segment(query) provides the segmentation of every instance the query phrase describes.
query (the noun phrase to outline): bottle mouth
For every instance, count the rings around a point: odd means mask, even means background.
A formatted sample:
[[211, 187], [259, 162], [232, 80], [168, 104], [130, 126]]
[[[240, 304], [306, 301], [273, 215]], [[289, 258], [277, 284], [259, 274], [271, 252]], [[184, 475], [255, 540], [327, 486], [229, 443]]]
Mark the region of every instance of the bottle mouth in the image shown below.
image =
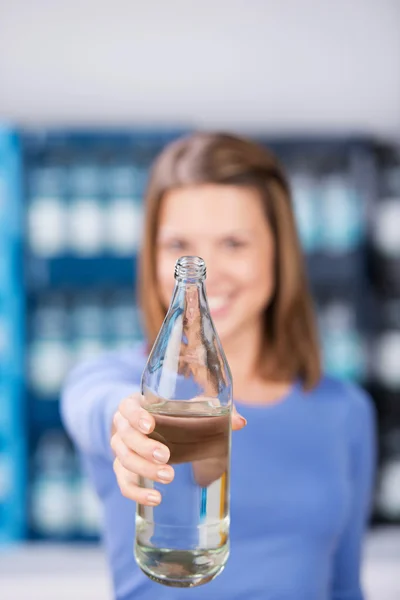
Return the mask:
[[191, 282], [203, 280], [206, 278], [206, 266], [205, 262], [201, 257], [195, 256], [181, 256], [177, 261], [175, 267], [175, 279], [178, 281], [187, 281]]

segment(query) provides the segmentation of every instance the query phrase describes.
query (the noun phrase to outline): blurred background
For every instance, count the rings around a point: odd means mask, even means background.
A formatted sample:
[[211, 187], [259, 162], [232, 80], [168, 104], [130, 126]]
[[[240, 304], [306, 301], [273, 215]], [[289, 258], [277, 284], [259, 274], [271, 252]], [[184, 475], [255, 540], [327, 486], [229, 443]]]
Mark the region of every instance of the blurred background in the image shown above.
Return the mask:
[[396, 0], [315, 1], [311, 0], [221, 0], [183, 1], [88, 0], [57, 3], [46, 0], [0, 0], [0, 589], [5, 600], [32, 597], [64, 599], [75, 593], [85, 600], [110, 598], [107, 570], [98, 543], [101, 524], [100, 509], [59, 420], [59, 391], [68, 369], [83, 358], [142, 339], [140, 317], [135, 303], [136, 255], [141, 243], [142, 199], [150, 163], [165, 144], [179, 135], [198, 129], [219, 129], [242, 133], [272, 147], [287, 167], [293, 190], [296, 215], [317, 309], [326, 371], [359, 382], [372, 394], [379, 418], [379, 472], [367, 546], [364, 576], [370, 599], [394, 600], [400, 593], [400, 503], [400, 2]]

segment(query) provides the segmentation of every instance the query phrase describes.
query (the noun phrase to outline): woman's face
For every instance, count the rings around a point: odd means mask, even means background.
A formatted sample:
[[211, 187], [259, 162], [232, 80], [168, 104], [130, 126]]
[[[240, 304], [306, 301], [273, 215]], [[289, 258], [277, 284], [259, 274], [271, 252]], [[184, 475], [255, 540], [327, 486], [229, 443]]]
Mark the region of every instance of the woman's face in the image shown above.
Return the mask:
[[183, 255], [197, 255], [205, 260], [207, 268], [206, 285], [210, 311], [219, 335], [224, 342], [243, 332], [244, 328], [260, 324], [263, 312], [274, 291], [274, 250], [273, 235], [265, 214], [257, 191], [250, 188], [212, 184], [181, 188], [171, 191], [164, 198], [161, 206], [157, 239], [157, 276], [162, 302], [168, 307], [174, 285], [174, 268], [176, 260]]

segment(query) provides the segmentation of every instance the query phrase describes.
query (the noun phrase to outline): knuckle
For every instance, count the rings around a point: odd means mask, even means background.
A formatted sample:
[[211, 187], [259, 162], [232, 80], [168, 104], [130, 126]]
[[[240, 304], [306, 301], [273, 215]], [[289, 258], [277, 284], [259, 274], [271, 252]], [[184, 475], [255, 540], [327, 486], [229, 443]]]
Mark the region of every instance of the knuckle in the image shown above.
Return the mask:
[[146, 462], [142, 471], [140, 475], [144, 478], [154, 481], [158, 480], [156, 468], [150, 463], [146, 461]]
[[110, 441], [110, 446], [115, 453], [118, 445], [118, 438], [117, 434], [113, 434]]
[[140, 410], [140, 398], [141, 397], [136, 394], [131, 394], [131, 395], [123, 399], [120, 405], [121, 408], [123, 408], [125, 414], [124, 416], [132, 415]]
[[137, 438], [137, 433], [129, 423], [126, 428], [125, 426], [120, 432], [121, 438], [127, 447], [131, 450], [135, 452], [140, 444], [140, 442]]
[[132, 411], [135, 407], [133, 406], [132, 397], [125, 397], [121, 402], [119, 406], [119, 411], [123, 416], [127, 417]]
[[127, 461], [129, 457], [130, 453], [129, 449], [127, 447], [124, 442], [120, 439], [118, 440], [117, 449], [117, 454], [122, 464], [124, 464], [124, 461]]
[[123, 399], [120, 403], [118, 407], [118, 411], [117, 412], [121, 413], [123, 415], [125, 411], [126, 405], [126, 399]]
[[118, 412], [115, 416], [114, 419], [114, 424], [118, 432], [120, 433], [121, 437], [126, 436], [126, 435], [132, 428], [128, 420]]
[[124, 443], [123, 446], [118, 454], [118, 457], [121, 464], [124, 468], [128, 470], [132, 470], [132, 459], [130, 453], [126, 447]]
[[133, 496], [132, 491], [130, 486], [125, 483], [121, 483], [120, 486], [120, 490], [122, 495], [126, 498], [131, 499], [135, 499]]
[[149, 451], [149, 446], [151, 445], [151, 441], [149, 445], [149, 441], [148, 438], [144, 437], [136, 440], [134, 445], [135, 447], [134, 449], [136, 453], [143, 457], [145, 460], [149, 460], [151, 457], [151, 451]]
[[120, 461], [122, 463], [123, 459], [125, 459], [130, 454], [130, 450], [129, 449], [119, 435], [120, 434], [115, 434], [112, 439], [110, 443], [115, 455]]

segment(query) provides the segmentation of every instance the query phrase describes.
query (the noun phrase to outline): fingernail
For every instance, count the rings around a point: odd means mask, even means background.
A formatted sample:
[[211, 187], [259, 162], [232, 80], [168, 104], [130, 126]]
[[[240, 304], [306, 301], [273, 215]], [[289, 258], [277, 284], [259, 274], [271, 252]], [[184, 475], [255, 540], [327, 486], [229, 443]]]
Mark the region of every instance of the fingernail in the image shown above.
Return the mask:
[[170, 470], [168, 469], [161, 469], [157, 472], [157, 476], [160, 480], [167, 481], [171, 481], [173, 477], [173, 476]]
[[139, 425], [141, 430], [146, 433], [148, 433], [149, 432], [151, 427], [151, 423], [147, 420], [143, 418], [142, 417], [139, 421]]
[[240, 421], [243, 426], [247, 425], [247, 421], [243, 416], [239, 415], [238, 415], [240, 419]]
[[149, 503], [156, 505], [160, 503], [160, 497], [158, 494], [150, 492], [147, 496], [147, 499]]
[[165, 463], [167, 462], [169, 458], [169, 454], [167, 451], [160, 449], [156, 449], [153, 451], [153, 455], [154, 459], [158, 461], [158, 462]]

